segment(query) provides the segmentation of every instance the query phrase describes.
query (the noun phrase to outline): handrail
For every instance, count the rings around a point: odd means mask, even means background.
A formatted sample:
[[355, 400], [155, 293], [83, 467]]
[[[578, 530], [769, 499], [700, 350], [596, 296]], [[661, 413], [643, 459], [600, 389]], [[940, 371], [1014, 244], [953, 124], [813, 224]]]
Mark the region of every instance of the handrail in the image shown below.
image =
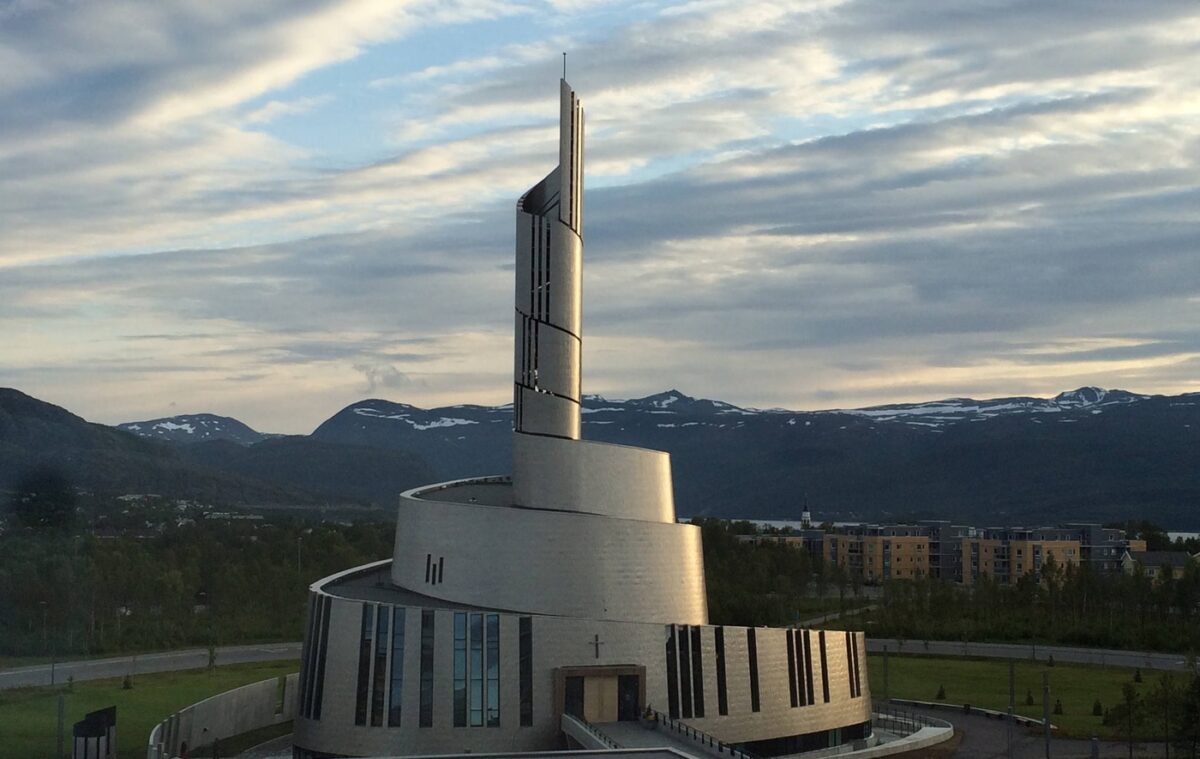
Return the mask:
[[564, 713], [562, 716], [562, 722], [572, 721], [605, 745], [612, 749], [621, 749], [622, 747], [605, 734], [600, 731], [587, 721], [581, 717], [575, 715]]
[[680, 721], [674, 720], [658, 711], [652, 709], [648, 712], [653, 715], [654, 721], [663, 726], [698, 743], [702, 746], [713, 749], [719, 754], [727, 753], [734, 759], [759, 759], [756, 755], [723, 742], [713, 736]]
[[914, 733], [925, 727], [947, 727], [950, 723], [907, 709], [899, 708], [893, 703], [877, 703], [872, 708], [872, 718], [873, 724], [887, 729], [903, 731], [912, 728], [910, 732]]

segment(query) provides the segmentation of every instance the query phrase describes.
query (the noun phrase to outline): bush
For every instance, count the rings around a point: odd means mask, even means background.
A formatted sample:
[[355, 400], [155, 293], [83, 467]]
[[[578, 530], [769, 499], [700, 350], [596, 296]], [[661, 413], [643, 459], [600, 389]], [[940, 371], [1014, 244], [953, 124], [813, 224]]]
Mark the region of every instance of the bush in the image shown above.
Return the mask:
[[1092, 716], [1103, 717], [1104, 713], [1101, 702], [1097, 698], [1094, 702], [1092, 710]]
[[939, 685], [939, 688], [937, 692], [936, 699], [943, 702], [946, 698], [946, 694], [945, 690], [944, 685]]

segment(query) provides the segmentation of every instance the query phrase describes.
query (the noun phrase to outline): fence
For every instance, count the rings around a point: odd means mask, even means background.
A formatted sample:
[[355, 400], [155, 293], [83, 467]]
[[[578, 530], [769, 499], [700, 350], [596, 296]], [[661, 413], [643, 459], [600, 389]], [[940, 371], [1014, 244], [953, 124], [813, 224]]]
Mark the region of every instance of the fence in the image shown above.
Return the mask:
[[727, 754], [734, 759], [759, 759], [755, 755], [725, 743], [680, 721], [674, 720], [656, 710], [651, 710], [654, 721], [659, 725], [676, 734], [687, 738], [722, 755]]

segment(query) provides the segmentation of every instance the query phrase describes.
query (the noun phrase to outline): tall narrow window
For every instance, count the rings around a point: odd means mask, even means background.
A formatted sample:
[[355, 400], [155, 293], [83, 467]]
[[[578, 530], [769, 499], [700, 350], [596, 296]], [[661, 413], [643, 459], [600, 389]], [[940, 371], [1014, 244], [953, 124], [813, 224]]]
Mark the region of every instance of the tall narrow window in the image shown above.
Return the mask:
[[798, 706], [797, 684], [796, 671], [796, 659], [795, 642], [792, 630], [785, 630], [787, 647], [788, 683], [790, 704], [793, 708]]
[[747, 644], [750, 686], [751, 708], [753, 712], [760, 712], [759, 680], [758, 662], [756, 636], [756, 632], [754, 628], [747, 628]]
[[485, 667], [487, 692], [486, 709], [486, 726], [491, 727], [500, 727], [499, 655], [499, 616], [495, 614], [488, 614], [485, 621], [486, 644], [485, 649]]
[[433, 691], [434, 669], [435, 615], [434, 610], [422, 610], [421, 627], [419, 727], [431, 727], [433, 723]]
[[321, 717], [323, 701], [323, 690], [328, 642], [328, 635], [332, 598], [324, 596], [322, 605], [321, 624], [316, 669], [316, 682], [314, 688], [313, 719], [319, 720]]
[[468, 639], [469, 654], [468, 661], [469, 685], [468, 689], [469, 699], [469, 725], [474, 726], [483, 726], [483, 616], [480, 612], [469, 614]]
[[693, 696], [692, 689], [689, 627], [681, 626], [678, 630], [680, 689], [681, 696], [682, 718], [687, 719], [693, 717]]
[[805, 676], [807, 699], [807, 704], [811, 705], [815, 704], [815, 694], [813, 672], [811, 638], [811, 630], [804, 630], [803, 637], [804, 659]]
[[804, 641], [800, 630], [794, 629], [790, 631], [794, 642], [797, 672], [796, 685], [799, 705], [806, 705], [811, 703], [809, 696], [809, 690], [806, 684], [806, 678], [810, 677], [810, 674], [806, 672], [806, 667], [803, 653], [804, 651]]
[[851, 637], [852, 633], [846, 631], [845, 636], [845, 645], [850, 698], [857, 697], [855, 685], [854, 658]]
[[376, 627], [377, 634], [376, 638], [372, 684], [371, 726], [382, 726], [386, 688], [387, 661], [389, 636], [390, 608], [381, 604], [378, 608]]
[[855, 689], [855, 697], [861, 697], [862, 693], [861, 686], [861, 678], [860, 655], [858, 643], [858, 636], [854, 633], [850, 633], [853, 652], [853, 666]]
[[678, 719], [680, 715], [678, 683], [678, 672], [676, 636], [676, 630], [675, 625], [668, 625], [669, 634], [666, 643], [666, 662], [669, 717], [673, 719]]
[[405, 641], [405, 624], [406, 618], [405, 609], [397, 606], [393, 611], [392, 630], [390, 684], [388, 711], [388, 727], [396, 727], [401, 725], [403, 681], [403, 668]]
[[315, 677], [315, 659], [318, 641], [316, 640], [319, 629], [320, 605], [320, 598], [314, 594], [310, 594], [308, 604], [307, 631], [303, 648], [301, 678], [300, 676], [301, 714], [306, 718], [311, 717], [311, 690]]
[[826, 637], [824, 629], [819, 634], [820, 659], [823, 691], [823, 700], [826, 704], [830, 702], [830, 696], [827, 657]]
[[693, 688], [694, 716], [698, 718], [704, 718], [704, 696], [701, 631], [701, 626], [691, 626], [691, 633], [692, 642], [691, 649], [692, 679]]
[[455, 612], [454, 618], [453, 671], [453, 723], [455, 727], [466, 727], [467, 721], [467, 614], [463, 612]]
[[532, 683], [533, 657], [532, 652], [532, 617], [519, 617], [519, 676], [520, 726], [532, 726], [533, 722]]
[[719, 715], [724, 716], [728, 714], [728, 704], [726, 678], [724, 627], [719, 626], [714, 629], [715, 638], [717, 690]]
[[357, 677], [355, 717], [355, 725], [366, 725], [370, 679], [371, 654], [374, 626], [374, 605], [365, 603], [362, 605], [360, 638], [360, 646]]

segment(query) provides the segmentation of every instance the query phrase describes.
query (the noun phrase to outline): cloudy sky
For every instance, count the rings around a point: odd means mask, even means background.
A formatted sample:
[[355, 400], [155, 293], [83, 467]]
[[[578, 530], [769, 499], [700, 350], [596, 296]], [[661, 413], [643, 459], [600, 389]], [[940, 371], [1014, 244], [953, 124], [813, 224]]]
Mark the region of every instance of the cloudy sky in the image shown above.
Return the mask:
[[1200, 4], [1193, 1], [889, 0], [610, 2], [603, 0], [288, 0], [159, 2], [0, 0], [0, 382], [107, 424], [199, 410], [231, 414], [262, 430], [303, 433], [357, 398], [380, 397], [422, 405], [506, 402], [510, 396], [513, 200], [553, 166], [561, 51], [588, 114], [588, 187], [585, 235], [585, 391], [630, 398], [669, 388], [757, 407], [828, 408], [953, 396], [1045, 395], [1086, 384], [1168, 393], [1200, 390]]

